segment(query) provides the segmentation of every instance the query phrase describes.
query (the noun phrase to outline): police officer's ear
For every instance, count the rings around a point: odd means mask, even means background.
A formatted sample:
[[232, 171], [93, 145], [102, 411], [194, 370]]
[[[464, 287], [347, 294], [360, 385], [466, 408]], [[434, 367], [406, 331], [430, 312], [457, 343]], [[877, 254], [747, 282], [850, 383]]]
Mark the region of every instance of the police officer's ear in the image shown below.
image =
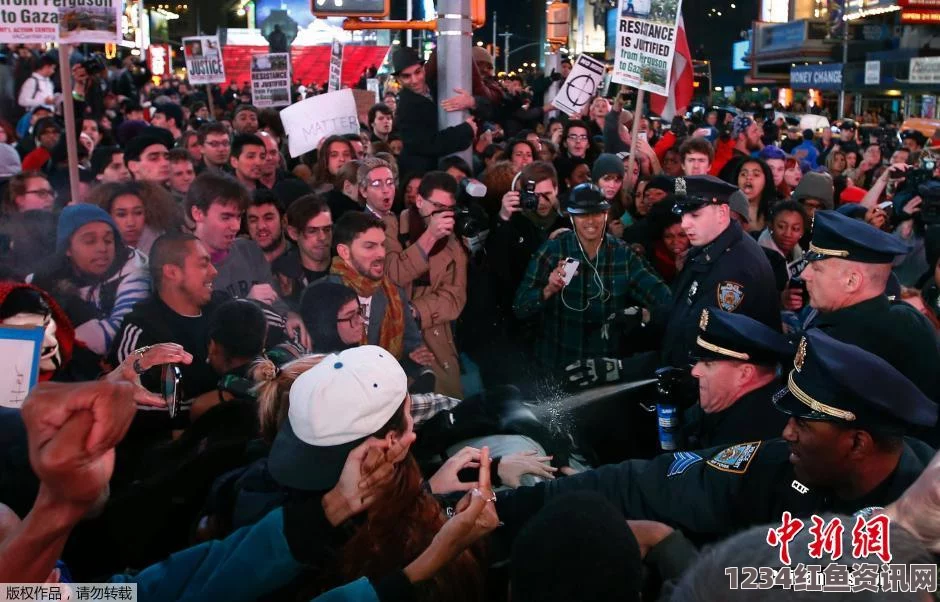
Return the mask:
[[864, 460], [868, 459], [873, 454], [877, 451], [876, 447], [877, 445], [871, 434], [866, 430], [852, 429], [851, 447], [849, 451], [849, 457], [853, 459]]

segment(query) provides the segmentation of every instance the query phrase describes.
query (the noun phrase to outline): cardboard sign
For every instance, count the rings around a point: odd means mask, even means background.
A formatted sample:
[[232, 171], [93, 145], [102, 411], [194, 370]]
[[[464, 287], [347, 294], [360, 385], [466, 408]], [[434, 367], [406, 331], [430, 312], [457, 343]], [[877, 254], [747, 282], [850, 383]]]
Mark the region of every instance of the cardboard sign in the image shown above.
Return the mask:
[[252, 104], [259, 108], [286, 106], [291, 104], [290, 54], [286, 53], [272, 53], [252, 55], [250, 69]]
[[117, 43], [120, 39], [119, 25], [123, 4], [122, 0], [98, 0], [86, 3], [55, 0], [3, 0], [0, 4], [0, 43], [48, 43], [53, 41], [72, 44], [83, 43]]
[[[290, 156], [295, 157], [315, 149], [323, 138], [333, 135], [359, 134], [359, 121], [357, 113], [357, 104], [352, 90], [346, 89], [309, 98], [281, 110], [280, 115], [284, 128], [288, 136], [288, 145]], [[361, 91], [367, 94], [372, 95], [367, 91]]]
[[331, 50], [330, 67], [328, 85], [328, 91], [336, 91], [340, 89], [341, 85], [342, 60], [343, 48], [343, 44], [337, 40], [333, 40]]
[[218, 36], [195, 36], [183, 38], [184, 54], [189, 82], [194, 85], [205, 84], [222, 83], [226, 82], [223, 60]]
[[552, 101], [552, 105], [570, 116], [580, 114], [585, 105], [589, 103], [599, 90], [606, 71], [605, 64], [586, 55], [582, 54], [577, 59], [564, 84]]
[[667, 97], [675, 52], [678, 21], [681, 14], [681, 0], [620, 0], [616, 45], [614, 55], [613, 81]]
[[29, 392], [38, 383], [40, 356], [45, 332], [43, 327], [30, 327], [0, 326], [0, 354], [4, 359], [5, 370], [0, 371], [0, 407], [20, 408], [25, 400]]

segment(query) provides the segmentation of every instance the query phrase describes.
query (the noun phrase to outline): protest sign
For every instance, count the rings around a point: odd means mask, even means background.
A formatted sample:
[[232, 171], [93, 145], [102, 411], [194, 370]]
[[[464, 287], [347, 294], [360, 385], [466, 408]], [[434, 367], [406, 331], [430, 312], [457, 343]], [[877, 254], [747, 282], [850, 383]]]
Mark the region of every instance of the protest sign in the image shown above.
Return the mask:
[[4, 359], [5, 370], [0, 371], [0, 407], [20, 408], [30, 389], [38, 383], [40, 358], [45, 332], [43, 327], [24, 327], [0, 325], [0, 353]]
[[184, 54], [189, 82], [194, 85], [220, 83], [225, 83], [225, 74], [220, 44], [217, 36], [195, 36], [183, 38]]
[[368, 90], [352, 89], [357, 111], [358, 118], [361, 123], [368, 123], [368, 114], [371, 107], [376, 103], [374, 93]]
[[1, 0], [0, 4], [3, 8], [0, 12], [0, 43], [47, 43], [55, 41], [62, 43], [115, 43], [119, 41], [119, 25], [123, 4], [122, 0], [71, 0], [67, 2], [60, 0]]
[[290, 76], [290, 55], [286, 53], [272, 53], [252, 55], [250, 68], [252, 104], [259, 108], [286, 106], [291, 103]]
[[564, 84], [552, 101], [552, 105], [570, 116], [580, 114], [585, 105], [589, 103], [598, 90], [606, 70], [605, 64], [583, 54], [578, 57], [572, 70], [566, 79]]
[[328, 91], [335, 91], [340, 89], [341, 83], [343, 44], [337, 40], [333, 40], [331, 50], [330, 67], [328, 85]]
[[381, 102], [380, 93], [380, 86], [378, 78], [368, 78], [366, 81], [366, 89], [375, 93], [375, 103]]
[[616, 45], [612, 81], [668, 97], [670, 77], [675, 52], [678, 20], [681, 13], [681, 0], [620, 0]]
[[322, 139], [331, 135], [359, 134], [359, 120], [357, 116], [357, 107], [352, 89], [342, 90], [312, 97], [292, 105], [280, 111], [281, 120], [288, 137], [288, 146], [291, 157], [296, 157], [316, 148]]

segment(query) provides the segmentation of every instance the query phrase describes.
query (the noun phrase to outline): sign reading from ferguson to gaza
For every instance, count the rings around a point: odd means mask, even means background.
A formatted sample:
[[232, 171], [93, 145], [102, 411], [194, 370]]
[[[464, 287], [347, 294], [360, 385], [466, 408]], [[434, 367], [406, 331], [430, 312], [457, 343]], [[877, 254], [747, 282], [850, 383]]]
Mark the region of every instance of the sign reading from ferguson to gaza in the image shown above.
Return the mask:
[[217, 36], [195, 36], [183, 38], [184, 54], [189, 82], [194, 85], [222, 83], [226, 81], [225, 73], [220, 43]]
[[0, 43], [41, 43], [56, 42], [73, 44], [78, 43], [116, 43], [119, 39], [119, 25], [123, 4], [122, 0], [0, 0]]
[[289, 53], [272, 53], [252, 55], [250, 68], [252, 103], [255, 107], [261, 108], [286, 106], [291, 103], [290, 57]]
[[681, 0], [620, 0], [619, 5], [617, 43], [613, 59], [613, 81], [667, 97], [675, 51], [678, 22], [681, 12]]

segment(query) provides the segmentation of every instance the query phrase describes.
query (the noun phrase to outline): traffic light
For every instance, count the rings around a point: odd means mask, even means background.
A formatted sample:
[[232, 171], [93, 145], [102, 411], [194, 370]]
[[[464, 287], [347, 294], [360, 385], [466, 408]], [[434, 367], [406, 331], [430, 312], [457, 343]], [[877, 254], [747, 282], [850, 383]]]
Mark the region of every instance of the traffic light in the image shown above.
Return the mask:
[[314, 16], [319, 18], [332, 17], [366, 17], [383, 18], [388, 16], [390, 9], [389, 4], [390, 0], [311, 0], [311, 10]]

